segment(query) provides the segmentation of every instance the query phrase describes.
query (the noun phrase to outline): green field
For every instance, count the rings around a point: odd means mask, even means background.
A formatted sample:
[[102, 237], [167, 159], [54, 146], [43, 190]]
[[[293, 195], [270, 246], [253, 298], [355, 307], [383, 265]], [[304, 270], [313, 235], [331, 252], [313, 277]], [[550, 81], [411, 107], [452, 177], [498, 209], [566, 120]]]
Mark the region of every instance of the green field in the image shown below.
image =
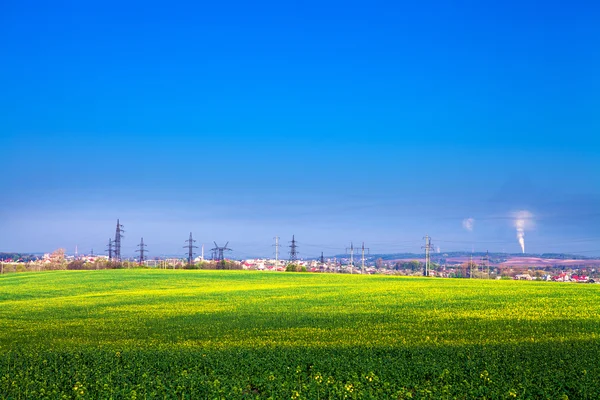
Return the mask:
[[265, 398], [281, 399], [404, 398], [600, 398], [600, 285], [343, 275], [230, 271], [136, 270], [72, 271], [0, 275], [0, 399], [76, 398], [107, 399], [185, 398], [196, 399]]

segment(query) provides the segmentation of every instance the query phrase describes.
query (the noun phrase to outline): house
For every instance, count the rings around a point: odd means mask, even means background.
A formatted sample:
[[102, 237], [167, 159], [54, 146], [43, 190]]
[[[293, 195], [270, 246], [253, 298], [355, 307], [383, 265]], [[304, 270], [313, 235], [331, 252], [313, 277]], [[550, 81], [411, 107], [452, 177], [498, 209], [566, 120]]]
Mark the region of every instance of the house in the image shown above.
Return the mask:
[[516, 280], [532, 280], [533, 278], [528, 274], [518, 274], [514, 276], [515, 281]]

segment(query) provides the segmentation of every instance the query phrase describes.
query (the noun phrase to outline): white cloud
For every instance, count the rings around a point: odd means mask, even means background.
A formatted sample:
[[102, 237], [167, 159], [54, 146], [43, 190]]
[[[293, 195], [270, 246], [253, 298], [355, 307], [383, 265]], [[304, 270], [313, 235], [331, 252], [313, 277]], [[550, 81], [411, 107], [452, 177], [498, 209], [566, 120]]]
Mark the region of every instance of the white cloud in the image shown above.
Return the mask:
[[475, 220], [472, 218], [467, 218], [463, 220], [462, 223], [463, 228], [471, 232], [472, 232], [474, 228]]

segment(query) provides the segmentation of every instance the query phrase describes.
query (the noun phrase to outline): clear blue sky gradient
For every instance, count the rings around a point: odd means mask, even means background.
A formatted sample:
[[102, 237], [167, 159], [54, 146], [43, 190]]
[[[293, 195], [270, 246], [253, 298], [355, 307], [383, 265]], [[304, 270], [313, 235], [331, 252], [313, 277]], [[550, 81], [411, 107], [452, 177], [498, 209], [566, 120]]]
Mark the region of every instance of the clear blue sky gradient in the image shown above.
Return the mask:
[[[600, 253], [600, 6], [598, 2], [457, 1], [453, 2], [213, 2], [39, 2], [9, 0], [0, 3], [0, 149], [0, 251], [44, 252], [59, 248], [102, 251], [119, 217], [126, 228], [123, 253], [131, 255], [142, 235], [152, 255], [179, 253], [191, 230], [200, 244], [229, 241], [236, 257], [272, 255], [272, 238], [278, 234], [285, 246], [295, 233], [302, 256], [341, 253], [352, 242], [365, 242], [372, 252], [421, 251], [422, 237], [428, 233], [440, 250], [520, 251], [510, 213], [527, 209], [535, 215], [535, 224], [526, 233], [526, 251]], [[463, 229], [462, 220], [475, 218], [474, 230]]]

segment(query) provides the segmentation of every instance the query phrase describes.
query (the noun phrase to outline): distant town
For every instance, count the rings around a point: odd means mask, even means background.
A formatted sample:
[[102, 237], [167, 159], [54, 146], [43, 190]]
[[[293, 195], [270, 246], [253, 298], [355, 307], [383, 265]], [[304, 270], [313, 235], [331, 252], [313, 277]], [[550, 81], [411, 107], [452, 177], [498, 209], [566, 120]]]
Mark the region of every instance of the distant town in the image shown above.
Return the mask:
[[219, 260], [219, 254], [213, 254], [209, 260], [200, 255], [190, 261], [184, 258], [157, 258], [149, 259], [131, 258], [118, 261], [110, 258], [106, 255], [86, 254], [66, 254], [63, 248], [54, 252], [41, 255], [9, 253], [0, 253], [0, 273], [58, 270], [86, 270], [128, 268], [187, 269], [226, 269], [283, 272], [339, 273], [350, 274], [374, 274], [439, 277], [444, 278], [501, 279], [536, 280], [585, 283], [600, 283], [600, 259], [579, 257], [565, 254], [531, 255], [515, 255], [500, 253], [475, 253], [457, 252], [432, 255], [429, 264], [423, 254], [375, 254], [353, 257], [347, 255], [290, 260], [284, 260], [272, 258], [257, 258], [237, 260], [224, 258]]

